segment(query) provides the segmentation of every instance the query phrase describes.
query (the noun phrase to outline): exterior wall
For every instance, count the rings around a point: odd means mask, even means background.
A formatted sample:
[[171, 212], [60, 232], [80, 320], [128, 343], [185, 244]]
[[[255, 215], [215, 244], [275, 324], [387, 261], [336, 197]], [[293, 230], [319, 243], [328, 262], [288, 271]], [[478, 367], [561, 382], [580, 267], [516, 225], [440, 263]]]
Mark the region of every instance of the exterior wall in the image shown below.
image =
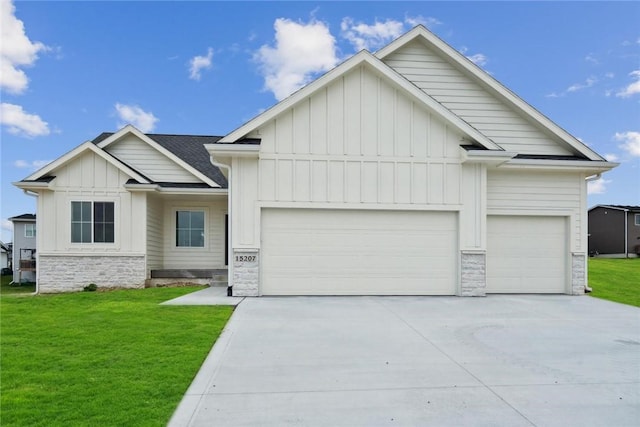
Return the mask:
[[[40, 244], [39, 253], [45, 255], [55, 254], [136, 255], [143, 255], [146, 249], [146, 195], [142, 193], [130, 193], [123, 188], [129, 177], [100, 157], [92, 153], [87, 153], [52, 173], [57, 177], [52, 181], [53, 191], [42, 191], [38, 198], [38, 219], [40, 223], [38, 238]], [[106, 201], [115, 203], [115, 243], [71, 243], [71, 201]]]
[[171, 160], [154, 148], [133, 135], [127, 135], [120, 140], [109, 145], [105, 150], [137, 170], [144, 171], [144, 175], [157, 182], [172, 182], [191, 183], [200, 182], [199, 179]]
[[[226, 198], [213, 199], [211, 196], [185, 197], [163, 199], [163, 259], [162, 264], [164, 269], [186, 269], [190, 268], [205, 269], [220, 269], [225, 268], [225, 216], [227, 209], [227, 203]], [[204, 248], [176, 247], [176, 210], [203, 210], [205, 214], [205, 226], [207, 230]]]
[[640, 225], [635, 225], [635, 215], [640, 215], [640, 212], [636, 213], [632, 212], [628, 212], [627, 244], [628, 252], [630, 256], [640, 254]]
[[461, 256], [461, 285], [460, 296], [485, 296], [486, 284], [486, 251], [476, 252], [462, 251]]
[[[33, 221], [29, 222], [15, 221], [14, 223], [12, 264], [13, 268], [13, 281], [16, 282], [19, 280], [19, 273], [21, 249], [31, 249], [38, 250], [37, 239], [40, 231], [37, 227], [35, 237], [25, 237], [25, 230], [26, 224], [37, 224]], [[24, 282], [36, 282], [36, 272], [26, 271], [21, 274], [21, 280]], [[36, 250], [35, 257], [38, 253]], [[38, 268], [37, 263], [35, 268]]]
[[617, 209], [610, 209], [602, 207], [597, 207], [588, 212], [588, 234], [589, 232], [588, 248], [589, 254], [625, 254], [625, 243], [624, 239], [625, 227], [625, 212]]
[[164, 253], [164, 209], [162, 201], [158, 197], [148, 196], [147, 199], [147, 238], [146, 243], [147, 247], [146, 251], [147, 255], [147, 275], [151, 269], [163, 269]]
[[573, 154], [568, 150], [563, 148], [541, 131], [486, 89], [453, 66], [451, 62], [437, 54], [420, 41], [414, 41], [384, 59], [385, 63], [407, 78], [407, 79], [462, 118], [506, 150], [526, 154], [545, 154], [566, 155]]
[[586, 183], [582, 174], [578, 173], [570, 173], [515, 170], [489, 170], [487, 176], [487, 214], [538, 215], [569, 216], [570, 220], [570, 242], [569, 251], [586, 253], [586, 216], [583, 209], [586, 197]]
[[586, 257], [583, 253], [578, 254], [574, 253], [571, 258], [571, 295], [580, 295], [584, 294], [587, 281], [587, 272]]
[[84, 290], [82, 289], [91, 283], [95, 283], [99, 288], [143, 288], [146, 276], [144, 256], [81, 256], [75, 255], [69, 256], [41, 255], [39, 257], [39, 293], [71, 292]]

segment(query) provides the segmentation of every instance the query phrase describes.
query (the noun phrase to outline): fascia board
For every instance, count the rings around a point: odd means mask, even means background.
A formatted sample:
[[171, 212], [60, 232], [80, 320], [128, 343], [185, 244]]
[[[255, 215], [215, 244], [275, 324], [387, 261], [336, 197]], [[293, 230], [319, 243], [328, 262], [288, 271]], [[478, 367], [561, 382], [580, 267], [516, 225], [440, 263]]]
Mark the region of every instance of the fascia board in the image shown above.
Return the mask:
[[205, 149], [213, 156], [216, 155], [221, 155], [229, 157], [257, 157], [259, 153], [260, 149], [260, 145], [252, 145], [230, 144], [204, 144]]
[[418, 38], [423, 39], [431, 46], [453, 60], [458, 65], [483, 83], [484, 86], [491, 89], [511, 105], [522, 111], [529, 117], [583, 155], [592, 160], [597, 161], [605, 159], [556, 124], [479, 67], [434, 34], [421, 25], [419, 25], [378, 51], [375, 56], [382, 60], [389, 55], [408, 43]]
[[45, 176], [54, 170], [67, 164], [85, 152], [90, 151], [99, 156], [115, 167], [122, 171], [132, 178], [144, 183], [149, 183], [146, 179], [130, 168], [120, 162], [115, 158], [108, 154], [91, 142], [88, 141], [76, 147], [62, 156], [35, 172], [22, 181], [34, 181]]
[[601, 173], [606, 172], [618, 166], [619, 163], [604, 161], [586, 161], [531, 159], [512, 159], [499, 166], [500, 168], [511, 169], [526, 169], [580, 171], [592, 173]]

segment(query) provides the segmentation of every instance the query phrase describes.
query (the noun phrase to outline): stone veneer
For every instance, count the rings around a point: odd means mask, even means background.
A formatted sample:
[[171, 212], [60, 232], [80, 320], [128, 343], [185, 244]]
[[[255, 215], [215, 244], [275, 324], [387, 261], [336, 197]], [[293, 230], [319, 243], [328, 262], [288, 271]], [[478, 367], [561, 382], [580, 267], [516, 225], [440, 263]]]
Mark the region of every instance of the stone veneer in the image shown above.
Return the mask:
[[486, 296], [486, 256], [485, 252], [475, 251], [461, 251], [461, 285], [460, 296]]
[[95, 283], [100, 288], [144, 288], [146, 276], [145, 267], [145, 259], [143, 255], [137, 256], [62, 256], [38, 255], [38, 262], [39, 278], [38, 287], [40, 293], [50, 293], [82, 291], [84, 287], [91, 283]]
[[235, 249], [233, 253], [233, 286], [232, 290], [233, 296], [259, 296], [259, 249], [245, 249], [239, 250]]
[[583, 253], [572, 253], [571, 272], [571, 293], [574, 295], [581, 295], [585, 293], [586, 278], [586, 274], [585, 270], [586, 266], [586, 255]]

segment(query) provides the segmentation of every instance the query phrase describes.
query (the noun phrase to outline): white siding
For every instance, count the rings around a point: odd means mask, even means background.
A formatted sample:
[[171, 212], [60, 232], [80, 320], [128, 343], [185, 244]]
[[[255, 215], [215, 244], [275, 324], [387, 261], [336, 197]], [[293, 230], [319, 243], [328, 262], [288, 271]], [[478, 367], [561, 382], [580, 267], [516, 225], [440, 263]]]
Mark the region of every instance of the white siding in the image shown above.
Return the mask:
[[[225, 234], [225, 214], [227, 210], [227, 201], [212, 201], [206, 198], [191, 199], [182, 198], [176, 201], [166, 200], [164, 204], [164, 210], [163, 269], [179, 269], [192, 268], [199, 269], [224, 268]], [[198, 248], [176, 247], [176, 210], [200, 210], [205, 212], [205, 226], [207, 230], [204, 248]]]
[[127, 135], [120, 140], [108, 146], [105, 150], [121, 160], [152, 180], [158, 182], [173, 182], [190, 183], [201, 182], [199, 179], [171, 160], [157, 150], [133, 135]]
[[164, 240], [162, 235], [164, 228], [164, 210], [162, 201], [158, 197], [148, 196], [147, 201], [147, 271], [155, 269], [161, 269], [163, 266], [163, 250]]
[[586, 249], [583, 235], [586, 231], [586, 224], [583, 220], [582, 210], [583, 187], [586, 186], [583, 175], [578, 173], [558, 173], [554, 172], [513, 170], [509, 171], [490, 170], [487, 175], [487, 206], [488, 214], [550, 215], [568, 215], [570, 219], [571, 251], [582, 251]]
[[506, 150], [526, 154], [541, 154], [568, 155], [572, 153], [539, 129], [487, 90], [457, 69], [444, 58], [438, 55], [421, 42], [414, 41], [384, 59], [384, 62], [439, 102], [462, 118]]
[[[51, 173], [56, 177], [52, 183], [55, 192], [43, 191], [39, 198], [39, 219], [42, 223], [43, 234], [39, 240], [41, 244], [39, 250], [43, 253], [92, 254], [140, 254], [145, 252], [146, 218], [146, 195], [130, 193], [123, 188], [129, 177], [104, 159], [93, 153], [86, 153]], [[71, 243], [70, 221], [72, 201], [111, 201], [115, 203], [115, 243], [83, 244]]]
[[461, 134], [430, 113], [402, 91], [393, 87], [365, 66], [361, 66], [316, 92], [262, 127], [258, 132], [262, 139], [259, 166], [259, 200], [263, 202], [343, 204], [349, 203], [392, 206], [397, 205], [446, 206], [460, 205], [461, 168], [459, 147]]

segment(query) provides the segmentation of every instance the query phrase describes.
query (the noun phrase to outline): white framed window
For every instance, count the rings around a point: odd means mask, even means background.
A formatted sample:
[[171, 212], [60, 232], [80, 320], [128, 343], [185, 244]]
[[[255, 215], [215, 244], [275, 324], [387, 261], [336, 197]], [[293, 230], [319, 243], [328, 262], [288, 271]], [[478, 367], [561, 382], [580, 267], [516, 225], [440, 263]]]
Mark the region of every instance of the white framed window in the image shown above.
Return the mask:
[[71, 201], [71, 243], [114, 243], [115, 237], [115, 206], [114, 202]]
[[25, 228], [24, 237], [27, 238], [32, 238], [36, 237], [36, 224], [32, 223], [27, 223], [26, 225], [25, 223]]
[[176, 247], [205, 248], [205, 210], [177, 210], [175, 218], [176, 230]]
[[636, 226], [640, 226], [640, 214], [635, 214], [634, 216], [635, 220], [635, 224]]

